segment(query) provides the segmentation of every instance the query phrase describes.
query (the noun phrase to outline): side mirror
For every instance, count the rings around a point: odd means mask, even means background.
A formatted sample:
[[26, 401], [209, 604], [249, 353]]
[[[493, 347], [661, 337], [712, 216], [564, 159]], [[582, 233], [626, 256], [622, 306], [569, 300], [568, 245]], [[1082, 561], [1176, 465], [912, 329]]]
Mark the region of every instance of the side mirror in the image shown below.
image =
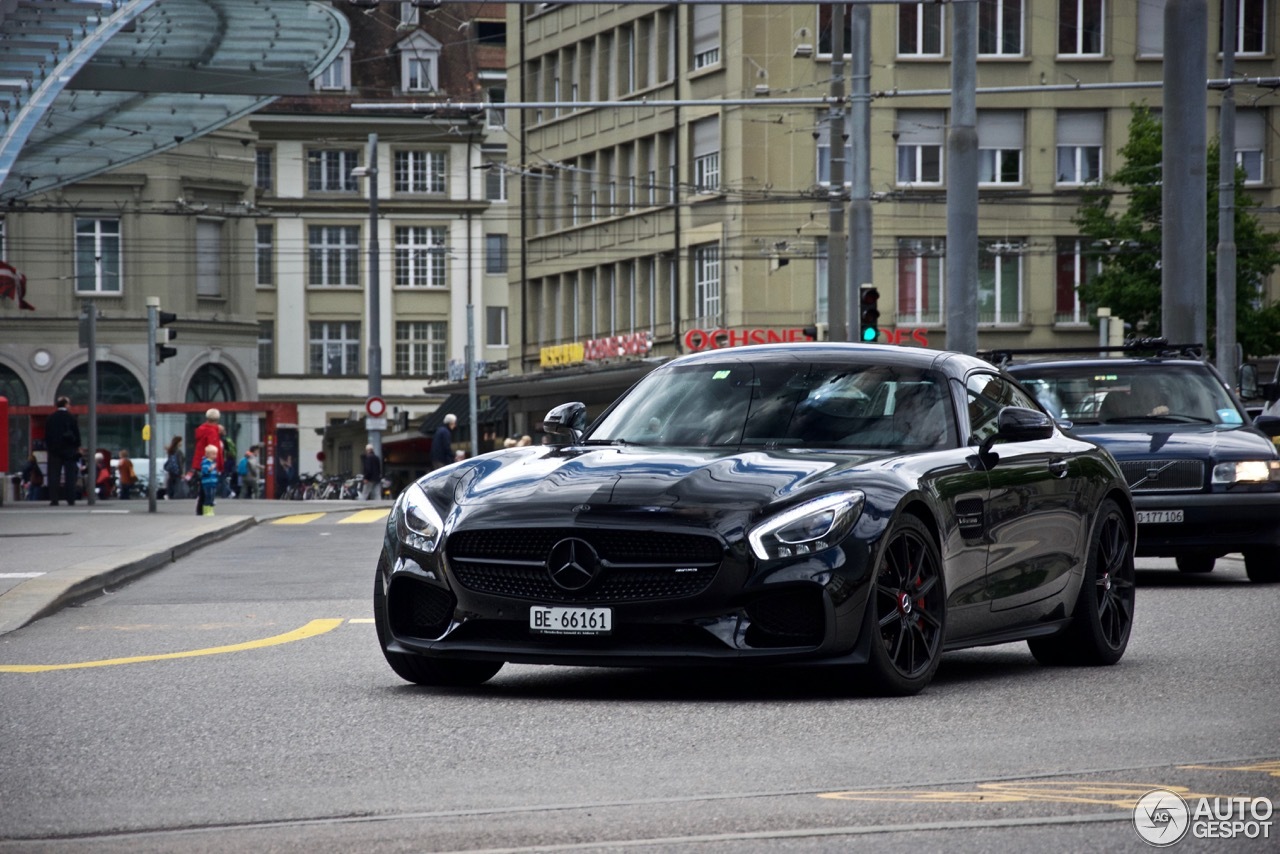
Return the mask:
[[1260, 415], [1254, 421], [1254, 426], [1260, 431], [1274, 440], [1280, 437], [1280, 416], [1270, 415]]
[[543, 427], [544, 431], [566, 438], [570, 444], [578, 444], [586, 428], [586, 405], [581, 402], [572, 402], [560, 405], [550, 410], [543, 420]]
[[1273, 403], [1280, 398], [1280, 382], [1270, 382], [1259, 385], [1259, 396], [1263, 398], [1268, 404]]
[[1238, 376], [1240, 397], [1245, 400], [1254, 400], [1261, 396], [1258, 384], [1258, 373], [1256, 365], [1248, 363], [1240, 366]]
[[997, 422], [997, 432], [986, 439], [980, 449], [980, 455], [985, 458], [988, 454], [993, 443], [998, 440], [1013, 442], [1035, 441], [1051, 438], [1054, 432], [1053, 422], [1050, 416], [1040, 411], [1022, 407], [1008, 406], [1000, 411]]

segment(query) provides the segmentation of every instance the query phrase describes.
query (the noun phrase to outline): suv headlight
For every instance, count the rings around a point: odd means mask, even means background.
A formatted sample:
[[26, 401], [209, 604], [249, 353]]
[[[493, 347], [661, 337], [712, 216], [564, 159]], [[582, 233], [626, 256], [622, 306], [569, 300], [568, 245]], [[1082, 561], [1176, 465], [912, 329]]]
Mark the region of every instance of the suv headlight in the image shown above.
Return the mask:
[[1250, 460], [1216, 464], [1213, 470], [1212, 484], [1262, 483], [1280, 482], [1280, 460]]
[[439, 515], [422, 489], [416, 482], [405, 489], [397, 501], [394, 511], [397, 538], [407, 546], [420, 552], [433, 553], [440, 543], [443, 523]]
[[748, 541], [755, 556], [761, 560], [773, 560], [813, 554], [835, 545], [846, 536], [859, 516], [865, 499], [864, 493], [854, 490], [829, 495], [800, 504], [763, 521], [749, 532]]

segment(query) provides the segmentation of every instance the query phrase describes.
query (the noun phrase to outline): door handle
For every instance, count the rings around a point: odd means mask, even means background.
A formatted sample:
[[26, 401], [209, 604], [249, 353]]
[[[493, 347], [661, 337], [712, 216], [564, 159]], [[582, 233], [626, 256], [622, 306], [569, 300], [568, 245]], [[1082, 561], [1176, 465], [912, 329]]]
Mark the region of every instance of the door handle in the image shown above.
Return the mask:
[[1059, 458], [1050, 461], [1048, 468], [1051, 474], [1056, 478], [1062, 478], [1066, 476], [1068, 472], [1068, 463], [1066, 459]]

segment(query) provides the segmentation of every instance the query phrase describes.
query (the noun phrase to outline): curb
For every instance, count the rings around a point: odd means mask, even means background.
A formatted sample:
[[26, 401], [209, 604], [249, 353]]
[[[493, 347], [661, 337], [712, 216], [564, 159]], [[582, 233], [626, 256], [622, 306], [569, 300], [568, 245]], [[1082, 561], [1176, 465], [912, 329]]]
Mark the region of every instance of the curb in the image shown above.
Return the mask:
[[5, 593], [0, 604], [0, 637], [71, 605], [102, 595], [106, 588], [124, 583], [170, 563], [204, 546], [229, 538], [257, 524], [256, 516], [231, 518], [214, 528], [194, 536], [176, 535], [170, 537], [157, 548], [123, 550], [106, 557], [93, 559], [28, 580]]

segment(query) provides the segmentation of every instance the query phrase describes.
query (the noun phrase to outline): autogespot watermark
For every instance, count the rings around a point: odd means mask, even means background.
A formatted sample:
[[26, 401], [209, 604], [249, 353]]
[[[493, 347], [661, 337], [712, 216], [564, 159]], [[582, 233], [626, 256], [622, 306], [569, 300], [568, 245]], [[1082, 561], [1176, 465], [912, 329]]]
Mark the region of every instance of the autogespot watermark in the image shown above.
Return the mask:
[[1192, 806], [1180, 794], [1157, 788], [1142, 796], [1134, 807], [1133, 819], [1134, 827], [1145, 842], [1157, 847], [1166, 847], [1176, 844], [1189, 834], [1195, 839], [1233, 839], [1241, 837], [1252, 839], [1271, 839], [1273, 804], [1269, 798], [1227, 797], [1199, 797]]

